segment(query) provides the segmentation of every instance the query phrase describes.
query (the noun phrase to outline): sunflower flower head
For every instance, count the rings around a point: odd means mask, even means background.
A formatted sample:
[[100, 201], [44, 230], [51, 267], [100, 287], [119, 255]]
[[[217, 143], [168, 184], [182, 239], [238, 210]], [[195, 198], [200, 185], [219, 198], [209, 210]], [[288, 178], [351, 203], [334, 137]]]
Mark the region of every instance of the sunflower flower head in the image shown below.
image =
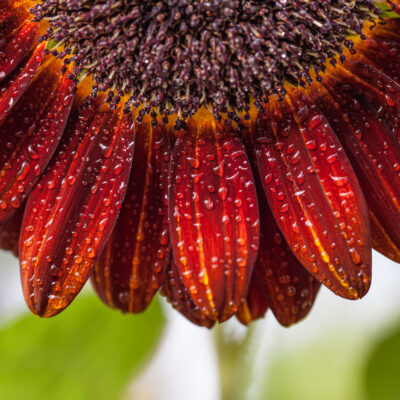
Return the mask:
[[341, 297], [358, 300], [367, 293], [371, 280], [371, 247], [400, 263], [400, 61], [400, 22], [398, 1], [378, 5], [368, 0], [206, 1], [49, 0], [24, 2], [0, 0], [0, 246], [16, 253], [20, 259], [22, 287], [26, 301], [33, 313], [49, 318], [67, 307], [90, 278], [99, 297], [111, 307], [136, 314], [145, 310], [159, 290], [189, 321], [209, 328], [234, 316], [247, 325], [270, 308], [282, 326], [292, 325], [307, 315], [322, 284]]

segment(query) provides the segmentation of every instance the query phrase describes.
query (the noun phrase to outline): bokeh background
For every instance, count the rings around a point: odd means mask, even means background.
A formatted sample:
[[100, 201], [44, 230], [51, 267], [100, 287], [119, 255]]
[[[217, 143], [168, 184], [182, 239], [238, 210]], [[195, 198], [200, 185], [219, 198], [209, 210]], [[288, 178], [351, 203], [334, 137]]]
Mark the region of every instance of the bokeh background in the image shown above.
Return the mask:
[[[346, 301], [322, 289], [310, 314], [304, 321], [288, 329], [279, 326], [270, 312], [248, 330], [235, 321], [213, 331], [193, 326], [160, 299], [142, 316], [125, 315], [108, 309], [94, 297], [90, 284], [65, 312], [51, 320], [42, 320], [29, 314], [26, 310], [20, 286], [17, 260], [8, 253], [0, 252], [0, 399], [21, 400], [25, 399], [114, 400], [218, 400], [222, 398], [219, 367], [227, 368], [222, 377], [234, 387], [227, 400], [395, 400], [400, 399], [400, 266], [375, 253], [373, 257], [373, 282], [369, 294], [360, 301]], [[226, 363], [221, 363], [216, 350], [216, 336], [223, 339], [222, 353]]]

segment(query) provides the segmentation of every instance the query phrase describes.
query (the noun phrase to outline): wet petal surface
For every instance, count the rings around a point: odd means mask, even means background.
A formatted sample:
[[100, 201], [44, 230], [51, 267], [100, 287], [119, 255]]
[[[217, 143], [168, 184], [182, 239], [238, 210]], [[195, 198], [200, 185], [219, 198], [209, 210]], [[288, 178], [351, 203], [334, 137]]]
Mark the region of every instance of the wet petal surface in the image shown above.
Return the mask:
[[268, 106], [265, 114], [260, 115], [257, 125], [256, 153], [261, 178], [265, 192], [278, 225], [295, 255], [310, 272], [335, 293], [345, 298], [354, 299], [364, 296], [370, 287], [371, 271], [371, 245], [367, 206], [351, 166], [339, 142], [324, 117], [308, 99], [299, 90], [295, 90], [282, 102], [274, 102]]
[[169, 215], [171, 227], [171, 238], [177, 269], [195, 304], [212, 319], [225, 320], [234, 314], [247, 293], [250, 278], [258, 247], [258, 218], [257, 201], [251, 169], [242, 144], [236, 132], [230, 128], [217, 124], [212, 117], [207, 116], [191, 122], [186, 131], [181, 132], [174, 149], [170, 173], [169, 208]]
[[170, 258], [169, 230], [168, 219], [167, 198], [170, 152], [169, 138], [165, 129], [160, 125], [153, 127], [149, 119], [137, 126], [133, 164], [127, 191], [119, 219], [103, 253], [93, 272], [92, 281], [96, 290], [104, 301], [111, 306], [130, 312], [141, 312], [148, 306], [162, 282], [166, 266]]
[[26, 56], [34, 41], [39, 24], [31, 22], [27, 22], [21, 27], [12, 39], [8, 41], [4, 46], [0, 48], [0, 82], [2, 82], [22, 61]]
[[43, 60], [43, 56], [44, 44], [36, 47], [36, 49], [26, 63], [22, 63], [20, 67], [15, 70], [3, 83], [0, 89], [0, 124], [1, 124], [32, 82]]
[[372, 233], [372, 240], [374, 248], [395, 261], [400, 262], [400, 234], [398, 228], [400, 221], [400, 141], [394, 136], [399, 134], [400, 87], [372, 67], [357, 63], [347, 63], [347, 70], [337, 70], [335, 76], [328, 77], [323, 83], [323, 87], [316, 88], [312, 93], [314, 100], [326, 117], [341, 141], [356, 173], [366, 199], [369, 210]]
[[18, 243], [22, 222], [24, 211], [24, 206], [21, 206], [13, 215], [0, 225], [0, 248], [4, 250], [13, 251], [14, 255], [18, 256]]
[[363, 61], [374, 66], [379, 70], [383, 72], [396, 82], [400, 84], [400, 18], [385, 19], [385, 25], [379, 26], [372, 31], [371, 37], [364, 41], [360, 41], [357, 45], [357, 52], [364, 57]]
[[312, 276], [302, 265], [292, 252], [282, 235], [274, 219], [267, 200], [261, 186], [258, 191], [260, 218], [260, 245], [259, 254], [254, 269], [254, 280], [265, 297], [266, 302], [273, 312], [280, 324], [287, 326], [297, 322], [306, 316], [310, 310], [313, 304], [320, 287], [319, 281]]
[[193, 302], [192, 297], [183, 283], [178, 272], [175, 264], [172, 262], [166, 271], [162, 288], [162, 294], [167, 297], [172, 306], [190, 321], [199, 326], [203, 326], [209, 328], [214, 327], [215, 321], [202, 313], [199, 307]]
[[62, 136], [70, 112], [74, 97], [75, 83], [55, 72], [52, 65], [42, 69], [0, 127], [0, 222], [5, 220], [19, 207], [41, 175], [51, 158]]
[[33, 312], [44, 317], [52, 316], [63, 310], [79, 292], [85, 283], [113, 228], [124, 198], [132, 160], [134, 131], [131, 115], [123, 117], [117, 112], [106, 110], [99, 110], [95, 101], [88, 101], [70, 118], [70, 123], [55, 156], [52, 160], [43, 176], [29, 197], [24, 217], [19, 247], [21, 267], [21, 276], [25, 299]]

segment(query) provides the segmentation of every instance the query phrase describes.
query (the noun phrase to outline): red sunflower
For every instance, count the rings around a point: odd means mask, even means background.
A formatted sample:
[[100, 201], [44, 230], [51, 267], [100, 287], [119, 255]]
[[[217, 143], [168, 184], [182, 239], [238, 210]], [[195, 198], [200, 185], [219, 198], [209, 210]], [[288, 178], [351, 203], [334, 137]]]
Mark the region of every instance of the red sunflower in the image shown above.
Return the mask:
[[69, 305], [90, 277], [97, 293], [107, 305], [135, 314], [145, 309], [159, 289], [179, 311], [196, 324], [210, 327], [235, 315], [246, 324], [271, 309], [280, 323], [288, 327], [309, 313], [321, 283], [341, 297], [357, 300], [367, 294], [371, 279], [371, 247], [400, 263], [400, 22], [398, 1], [378, 5], [369, 0], [205, 1], [52, 0], [22, 1], [0, 0], [0, 245], [19, 254], [24, 297], [32, 312], [43, 317], [53, 316]]

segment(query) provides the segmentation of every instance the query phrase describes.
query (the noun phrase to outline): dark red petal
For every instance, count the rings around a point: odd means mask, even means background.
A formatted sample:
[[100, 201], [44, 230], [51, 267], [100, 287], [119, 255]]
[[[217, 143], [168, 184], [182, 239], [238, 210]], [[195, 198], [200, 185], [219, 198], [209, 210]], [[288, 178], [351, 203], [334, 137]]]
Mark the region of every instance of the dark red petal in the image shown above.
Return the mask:
[[18, 243], [22, 222], [24, 211], [24, 207], [22, 206], [8, 219], [4, 223], [0, 225], [0, 248], [4, 250], [12, 251], [17, 257], [18, 253]]
[[315, 277], [340, 296], [351, 299], [359, 298], [365, 295], [370, 285], [371, 271], [371, 245], [367, 206], [351, 166], [339, 142], [324, 117], [302, 92], [295, 90], [282, 102], [273, 102], [259, 118], [257, 126], [256, 152], [260, 174], [268, 200], [279, 227], [297, 258]]
[[400, 18], [395, 18], [391, 19], [385, 19], [385, 25], [379, 26], [371, 32], [371, 37], [364, 41], [360, 41], [357, 45], [357, 52], [364, 57], [365, 62], [374, 66], [383, 72], [398, 83], [400, 84]]
[[10, 79], [6, 81], [0, 89], [0, 125], [8, 115], [11, 110], [18, 101], [30, 84], [37, 72], [43, 60], [43, 56], [44, 44], [37, 47], [27, 62], [27, 63], [18, 68], [11, 74]]
[[26, 56], [34, 41], [39, 25], [38, 23], [26, 22], [10, 41], [7, 42], [4, 46], [0, 48], [0, 83], [19, 65]]
[[[273, 216], [261, 183], [254, 152], [254, 126], [249, 126], [247, 130], [243, 131], [243, 139], [253, 170], [257, 191], [260, 219], [260, 241], [258, 257], [254, 266], [254, 271], [247, 299], [247, 305], [252, 313], [254, 319], [261, 316], [261, 311], [269, 305], [278, 321], [284, 326], [288, 326], [299, 321], [307, 315], [313, 304], [320, 287], [320, 282], [311, 275], [302, 265], [294, 255], [282, 235]], [[246, 303], [240, 308], [244, 311], [237, 316], [243, 323], [250, 322], [250, 314], [246, 312]]]
[[373, 247], [377, 250], [395, 261], [400, 262], [400, 143], [392, 133], [399, 133], [400, 87], [372, 67], [357, 63], [347, 63], [348, 72], [342, 69], [335, 70], [335, 76], [327, 76], [323, 82], [323, 87], [317, 85], [311, 94], [316, 104], [324, 114], [341, 141], [356, 173], [369, 207]]
[[240, 306], [238, 311], [236, 315], [237, 319], [243, 324], [247, 326], [253, 321], [260, 318], [264, 317], [268, 309], [268, 305], [264, 296], [261, 292], [253, 276], [246, 299]]
[[20, 27], [27, 23], [27, 19], [29, 19], [30, 15], [25, 5], [20, 2], [18, 7], [14, 1], [12, 5], [9, 0], [0, 0], [0, 46], [3, 47], [6, 43], [10, 41]]
[[338, 69], [333, 78], [343, 76], [344, 83], [356, 85], [356, 90], [362, 98], [362, 103], [367, 103], [366, 108], [370, 110], [372, 107], [376, 112], [375, 119], [379, 120], [381, 124], [385, 125], [397, 139], [400, 143], [400, 85], [395, 82], [381, 71], [370, 65], [366, 65], [361, 62], [352, 60], [351, 62], [347, 61], [342, 68]]
[[105, 303], [120, 310], [138, 313], [142, 311], [148, 306], [163, 280], [166, 265], [170, 258], [169, 232], [167, 200], [169, 161], [171, 151], [168, 137], [165, 128], [161, 126], [153, 127], [150, 120], [137, 126], [135, 145], [134, 158], [127, 191], [119, 219], [102, 255], [93, 272], [92, 282], [97, 292]]
[[210, 115], [191, 120], [187, 130], [180, 133], [174, 149], [170, 173], [169, 208], [169, 215], [171, 226], [171, 238], [176, 264], [184, 285], [188, 290], [193, 301], [209, 318], [224, 321], [234, 314], [247, 293], [250, 278], [258, 247], [258, 218], [257, 201], [252, 173], [242, 144], [236, 132], [231, 128], [217, 124]]
[[258, 194], [260, 217], [260, 245], [259, 254], [254, 269], [254, 275], [253, 280], [255, 280], [279, 323], [285, 326], [291, 325], [297, 322], [306, 316], [310, 310], [313, 304], [320, 287], [320, 283], [305, 269], [291, 251], [288, 245], [282, 235], [274, 219], [262, 188], [259, 188]]
[[0, 128], [0, 222], [4, 221], [18, 208], [29, 193], [50, 160], [59, 142], [69, 115], [74, 96], [75, 86], [74, 82], [54, 72], [51, 65], [41, 71], [21, 98]]
[[215, 321], [211, 319], [201, 312], [200, 308], [194, 303], [190, 294], [183, 284], [180, 277], [175, 264], [171, 263], [167, 268], [164, 278], [162, 289], [162, 294], [167, 297], [168, 300], [174, 308], [187, 318], [191, 322], [199, 326], [203, 326], [209, 328], [213, 327]]
[[19, 248], [23, 289], [26, 301], [33, 312], [44, 317], [52, 316], [60, 312], [70, 303], [83, 287], [115, 224], [125, 193], [132, 160], [134, 130], [131, 116], [121, 117], [118, 112], [106, 110], [99, 111], [94, 101], [90, 101], [74, 114], [55, 156], [39, 182], [29, 196], [24, 217]]

